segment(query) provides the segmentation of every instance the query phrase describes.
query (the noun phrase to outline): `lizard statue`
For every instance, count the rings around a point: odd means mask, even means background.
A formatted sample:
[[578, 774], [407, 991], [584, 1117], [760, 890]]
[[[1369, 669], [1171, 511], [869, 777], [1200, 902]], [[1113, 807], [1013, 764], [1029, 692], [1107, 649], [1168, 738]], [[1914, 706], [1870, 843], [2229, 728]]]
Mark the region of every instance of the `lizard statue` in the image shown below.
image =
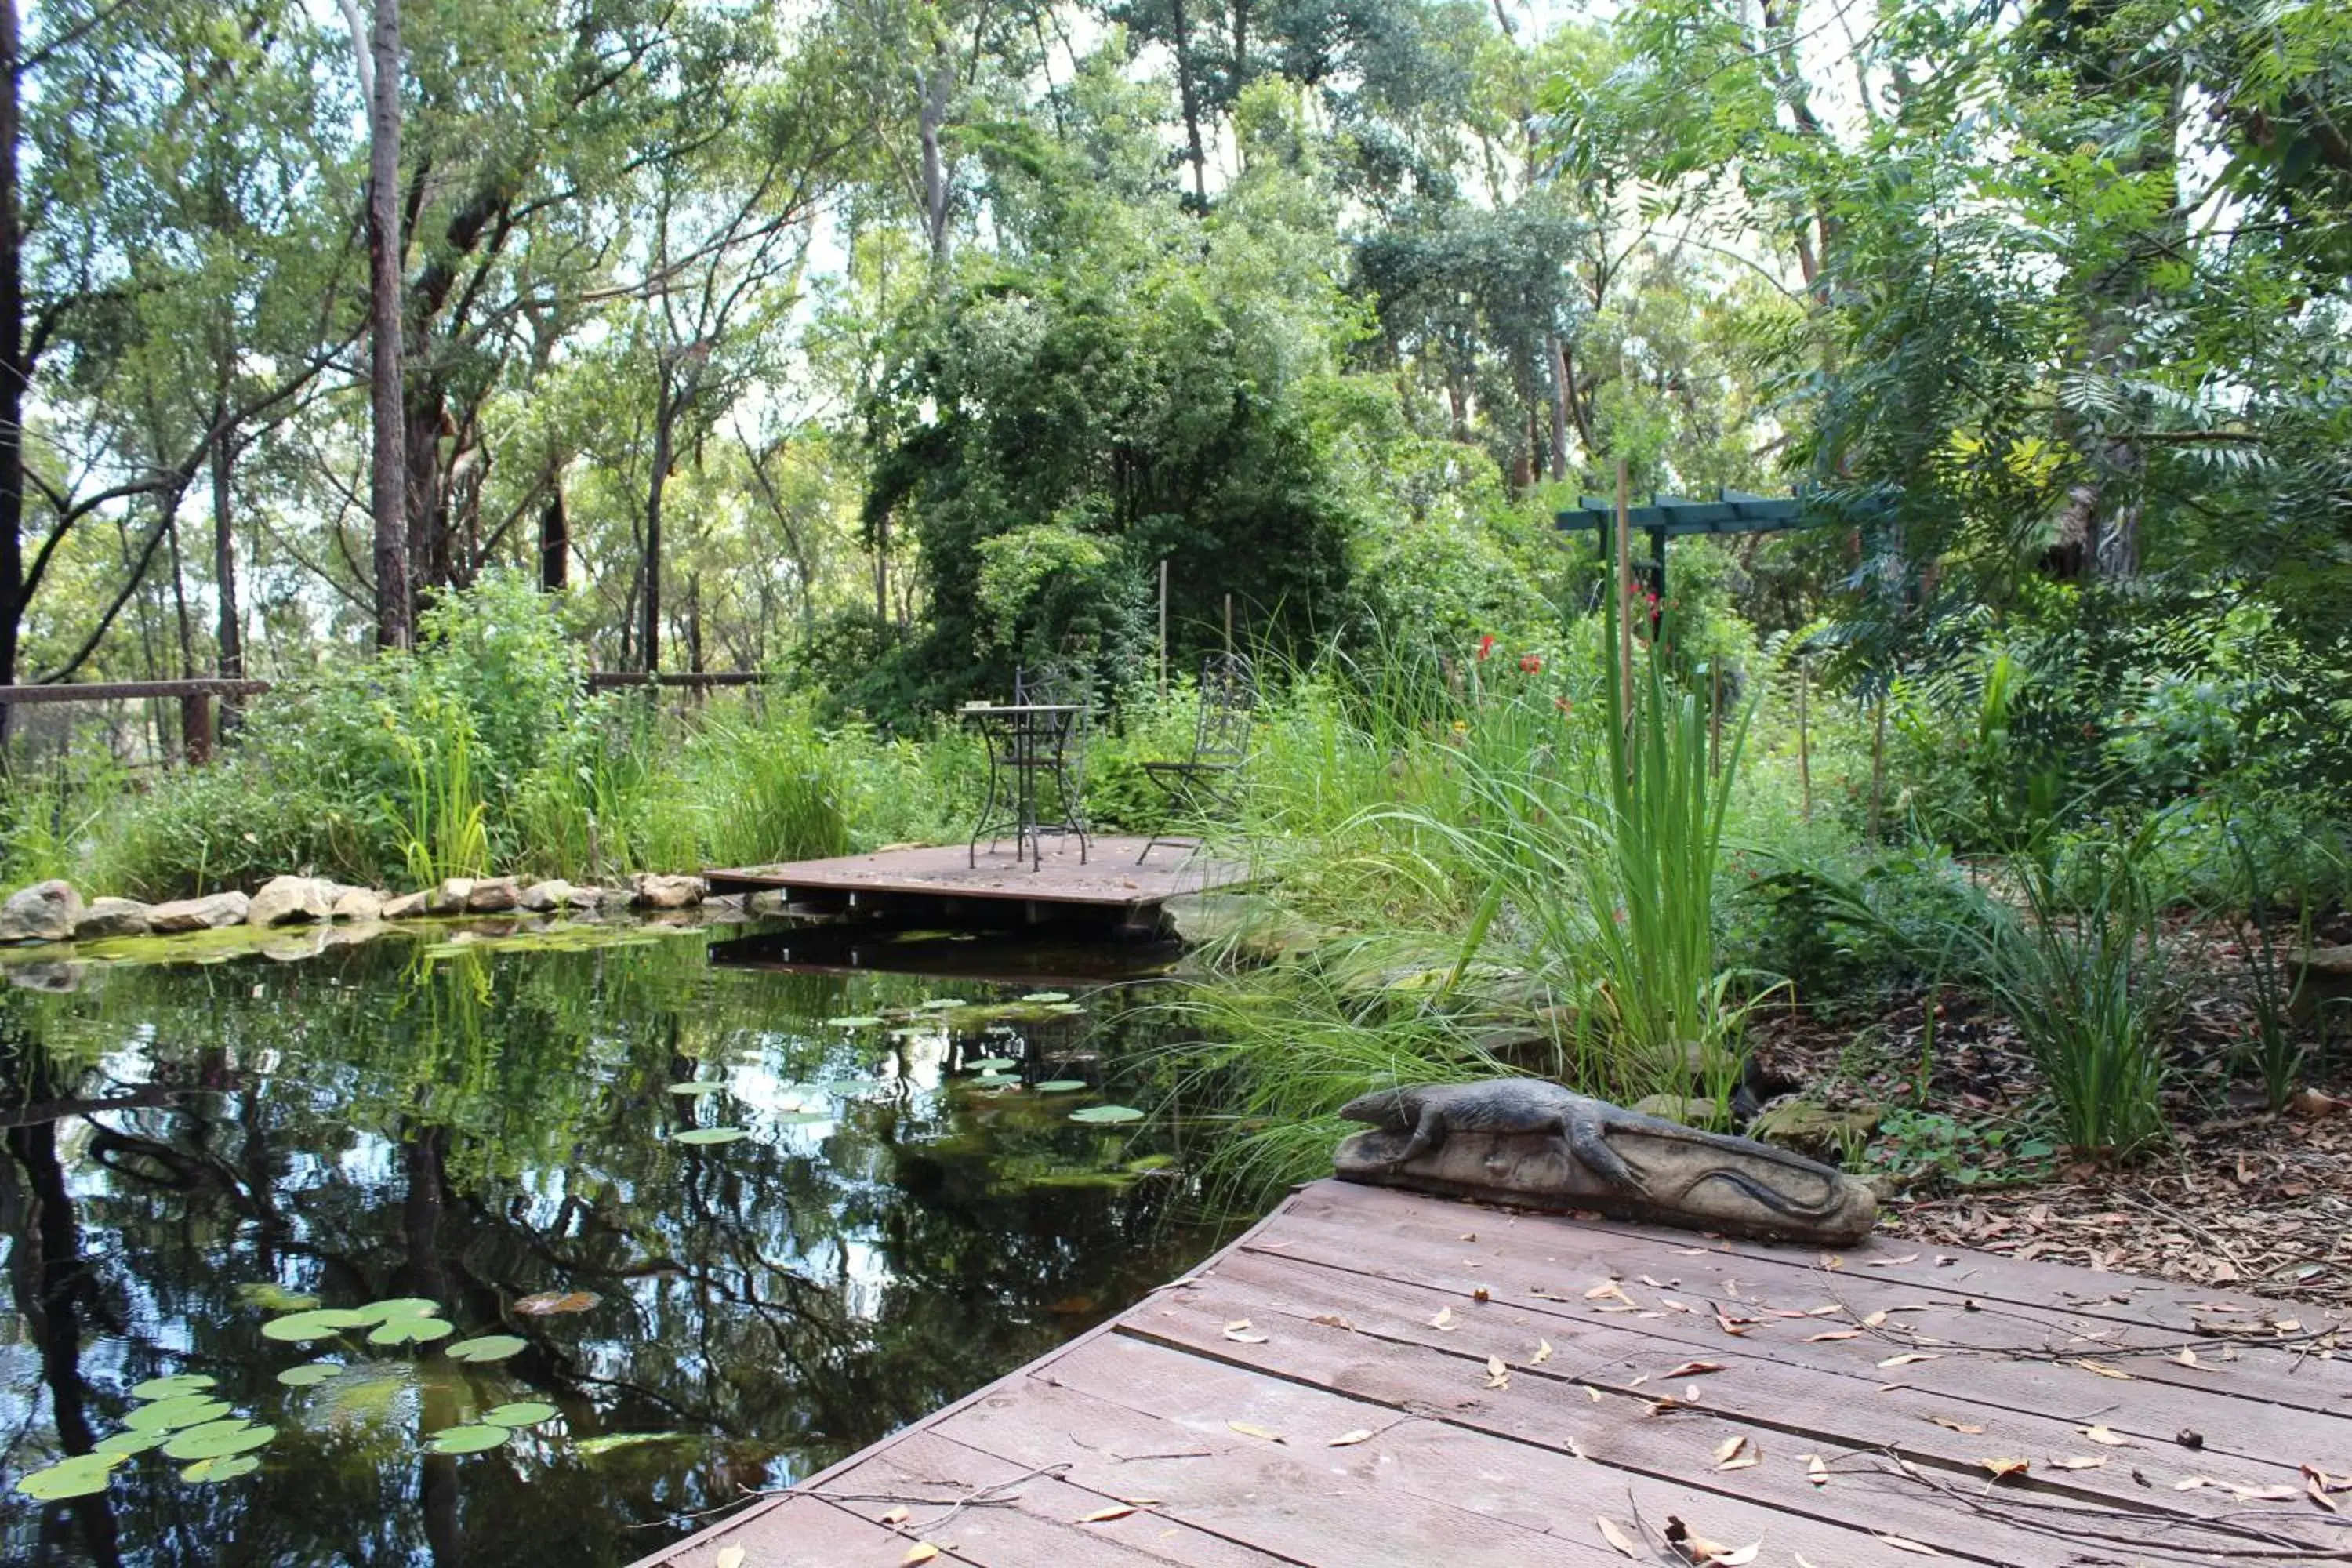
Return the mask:
[[1579, 1094], [1547, 1080], [1521, 1078], [1456, 1083], [1406, 1085], [1360, 1096], [1338, 1113], [1374, 1129], [1344, 1141], [1335, 1157], [1342, 1179], [1424, 1190], [1538, 1208], [1596, 1209], [1702, 1228], [1850, 1244], [1867, 1235], [1875, 1218], [1875, 1198], [1864, 1184], [1825, 1165], [1751, 1140], [1696, 1130]]

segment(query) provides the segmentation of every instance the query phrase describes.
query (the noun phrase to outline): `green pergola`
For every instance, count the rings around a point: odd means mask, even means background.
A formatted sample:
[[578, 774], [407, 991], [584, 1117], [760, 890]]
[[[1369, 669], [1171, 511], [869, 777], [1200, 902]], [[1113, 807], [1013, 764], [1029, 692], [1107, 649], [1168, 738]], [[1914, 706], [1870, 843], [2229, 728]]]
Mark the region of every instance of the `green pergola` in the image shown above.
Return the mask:
[[[1653, 589], [1663, 602], [1666, 593], [1666, 541], [1671, 537], [1701, 534], [1740, 534], [1780, 531], [1855, 521], [1853, 510], [1832, 511], [1803, 494], [1774, 499], [1725, 489], [1714, 501], [1655, 496], [1646, 504], [1628, 508], [1628, 527], [1648, 532], [1651, 547], [1649, 565]], [[1613, 559], [1616, 504], [1608, 499], [1586, 496], [1572, 509], [1556, 513], [1556, 527], [1562, 531], [1598, 531], [1603, 559]], [[1864, 510], [1874, 514], [1885, 509], [1883, 502], [1870, 504]]]

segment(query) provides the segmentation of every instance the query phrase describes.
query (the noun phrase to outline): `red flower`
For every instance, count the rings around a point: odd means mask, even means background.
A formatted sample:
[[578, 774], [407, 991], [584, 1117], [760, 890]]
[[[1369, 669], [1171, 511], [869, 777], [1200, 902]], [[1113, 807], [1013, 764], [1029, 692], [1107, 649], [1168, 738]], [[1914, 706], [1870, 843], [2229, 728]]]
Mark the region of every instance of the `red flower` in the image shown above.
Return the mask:
[[1522, 654], [1518, 661], [1518, 668], [1523, 672], [1530, 675], [1539, 673], [1542, 668], [1542, 660], [1538, 655], [1532, 653]]
[[1490, 634], [1482, 637], [1477, 648], [1476, 658], [1480, 663], [1486, 661], [1490, 655], [1496, 640], [1496, 637]]

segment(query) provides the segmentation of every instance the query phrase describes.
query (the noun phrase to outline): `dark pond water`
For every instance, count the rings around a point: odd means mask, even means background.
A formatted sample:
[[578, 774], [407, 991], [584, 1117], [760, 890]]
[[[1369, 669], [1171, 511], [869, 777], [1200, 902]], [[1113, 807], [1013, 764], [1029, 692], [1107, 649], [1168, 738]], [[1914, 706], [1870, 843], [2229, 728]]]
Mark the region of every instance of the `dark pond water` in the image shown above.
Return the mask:
[[[540, 941], [530, 952], [392, 939], [287, 963], [266, 959], [86, 971], [69, 994], [0, 987], [0, 1560], [11, 1564], [625, 1563], [695, 1527], [688, 1517], [806, 1475], [1063, 1341], [1200, 1257], [1213, 1237], [1182, 1219], [1184, 1184], [1153, 1124], [1073, 1122], [1073, 1110], [1150, 1100], [1154, 1060], [1120, 987], [1000, 981], [988, 955], [938, 943], [961, 979], [783, 972], [711, 962], [734, 951], [704, 932]], [[41, 1503], [15, 1488], [47, 1465], [140, 1429], [187, 1431], [133, 1387], [179, 1373], [210, 1379], [215, 1419], [276, 1429], [223, 1479], [184, 1480], [191, 1460], [149, 1450], [120, 1463], [90, 1496]], [[406, 1300], [308, 1342], [266, 1336], [263, 1326], [304, 1308], [352, 1309]], [[487, 1452], [432, 1454], [434, 1435], [496, 1413], [525, 1424]], [[426, 1317], [451, 1325], [438, 1341], [380, 1346], [376, 1331]], [[694, 1129], [741, 1129], [731, 1142], [680, 1141]]]

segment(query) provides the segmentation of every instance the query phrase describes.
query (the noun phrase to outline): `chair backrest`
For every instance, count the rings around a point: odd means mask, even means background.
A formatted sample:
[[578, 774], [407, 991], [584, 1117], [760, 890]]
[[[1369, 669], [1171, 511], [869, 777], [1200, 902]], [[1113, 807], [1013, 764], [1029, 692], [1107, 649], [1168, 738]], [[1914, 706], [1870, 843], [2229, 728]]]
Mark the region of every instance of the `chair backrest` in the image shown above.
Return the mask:
[[1199, 685], [1199, 708], [1192, 761], [1198, 763], [1240, 765], [1248, 756], [1255, 697], [1253, 673], [1247, 657], [1235, 653], [1213, 653], [1203, 658]]

